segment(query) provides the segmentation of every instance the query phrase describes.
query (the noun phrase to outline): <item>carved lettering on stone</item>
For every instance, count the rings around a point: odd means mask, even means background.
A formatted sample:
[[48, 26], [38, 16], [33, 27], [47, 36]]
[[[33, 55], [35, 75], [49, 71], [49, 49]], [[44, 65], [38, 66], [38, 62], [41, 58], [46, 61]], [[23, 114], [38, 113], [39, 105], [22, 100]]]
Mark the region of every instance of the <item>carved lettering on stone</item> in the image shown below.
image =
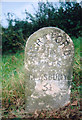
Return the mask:
[[73, 43], [71, 39], [65, 32], [58, 28], [54, 27], [46, 27], [37, 31], [28, 38], [25, 49], [25, 71], [26, 75], [25, 79], [26, 83], [26, 100], [27, 98], [26, 105], [26, 110], [29, 112], [35, 111], [36, 109], [40, 110], [45, 109], [50, 109], [59, 108], [63, 106], [69, 102], [70, 100], [70, 92], [72, 76], [72, 68], [74, 52], [74, 48]]

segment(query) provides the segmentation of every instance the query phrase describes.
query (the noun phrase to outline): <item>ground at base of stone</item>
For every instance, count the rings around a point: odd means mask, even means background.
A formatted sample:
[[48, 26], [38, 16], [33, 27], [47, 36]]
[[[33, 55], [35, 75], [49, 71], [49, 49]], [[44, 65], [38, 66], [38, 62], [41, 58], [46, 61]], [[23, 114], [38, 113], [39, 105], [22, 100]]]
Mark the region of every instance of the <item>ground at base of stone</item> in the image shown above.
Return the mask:
[[35, 112], [33, 113], [28, 113], [24, 112], [24, 110], [20, 112], [22, 113], [18, 114], [15, 114], [12, 112], [9, 113], [7, 117], [2, 117], [2, 119], [0, 120], [9, 120], [9, 119], [13, 120], [17, 119], [16, 120], [20, 119], [19, 120], [23, 119], [21, 120], [25, 119], [23, 120], [38, 120], [42, 119], [43, 120], [48, 120], [46, 119], [51, 120], [57, 119], [60, 120], [81, 120], [82, 119], [81, 114], [81, 109], [78, 105], [78, 102], [76, 101], [72, 102], [74, 103], [70, 103], [63, 107], [57, 110], [50, 110], [52, 111], [48, 110], [40, 110], [42, 111], [35, 110]]

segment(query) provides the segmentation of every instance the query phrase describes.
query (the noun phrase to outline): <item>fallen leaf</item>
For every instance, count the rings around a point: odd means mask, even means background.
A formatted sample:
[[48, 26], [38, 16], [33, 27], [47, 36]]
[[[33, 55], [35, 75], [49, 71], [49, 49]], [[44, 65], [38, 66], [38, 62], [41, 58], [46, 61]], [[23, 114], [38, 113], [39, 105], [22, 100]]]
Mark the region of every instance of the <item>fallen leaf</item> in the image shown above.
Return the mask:
[[78, 102], [76, 101], [75, 101], [70, 105], [75, 106], [77, 106]]

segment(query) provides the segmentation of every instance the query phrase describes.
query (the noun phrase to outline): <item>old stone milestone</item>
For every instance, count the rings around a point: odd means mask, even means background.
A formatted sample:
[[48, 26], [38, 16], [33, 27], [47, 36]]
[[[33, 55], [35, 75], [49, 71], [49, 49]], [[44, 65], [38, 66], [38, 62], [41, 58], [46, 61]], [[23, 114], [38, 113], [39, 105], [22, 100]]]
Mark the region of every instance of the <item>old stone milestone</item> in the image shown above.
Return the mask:
[[37, 31], [28, 38], [25, 49], [25, 71], [26, 97], [26, 111], [28, 112], [32, 112], [36, 110], [49, 109], [47, 110], [53, 109], [57, 109], [69, 103], [70, 101], [70, 92], [72, 77], [72, 68], [74, 52], [74, 48], [73, 43], [70, 37], [62, 30], [58, 28], [54, 27], [45, 27]]

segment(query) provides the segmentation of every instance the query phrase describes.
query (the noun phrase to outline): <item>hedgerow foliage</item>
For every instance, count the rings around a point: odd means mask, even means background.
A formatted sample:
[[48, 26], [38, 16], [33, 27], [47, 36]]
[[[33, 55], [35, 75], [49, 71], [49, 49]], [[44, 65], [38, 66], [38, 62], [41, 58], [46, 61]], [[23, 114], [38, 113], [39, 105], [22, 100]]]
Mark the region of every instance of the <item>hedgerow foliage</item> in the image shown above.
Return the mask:
[[8, 27], [6, 28], [2, 27], [2, 42], [3, 50], [2, 48], [3, 53], [7, 51], [10, 52], [15, 52], [24, 48], [26, 41], [29, 36], [30, 35], [37, 30], [43, 27], [46, 27], [51, 26], [60, 28], [70, 35], [70, 36], [74, 36], [77, 37], [81, 36], [81, 31], [82, 27], [81, 20], [81, 16], [82, 12], [81, 7], [79, 4], [80, 3], [72, 3], [68, 2], [64, 3], [60, 3], [60, 7], [56, 7], [58, 6], [54, 4], [56, 3], [45, 2], [47, 3], [41, 2], [39, 2], [38, 5], [38, 10], [34, 12], [36, 13], [33, 15], [32, 15], [25, 10], [26, 18], [25, 20], [21, 20], [16, 18], [14, 20], [13, 18], [13, 14], [9, 13], [7, 15]]

